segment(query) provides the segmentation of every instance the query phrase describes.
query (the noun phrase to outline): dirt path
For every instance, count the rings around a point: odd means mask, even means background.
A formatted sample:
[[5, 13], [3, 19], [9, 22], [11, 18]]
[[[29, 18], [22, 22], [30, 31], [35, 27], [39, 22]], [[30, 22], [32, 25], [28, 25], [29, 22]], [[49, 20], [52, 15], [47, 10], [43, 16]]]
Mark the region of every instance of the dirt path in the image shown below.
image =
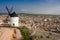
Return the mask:
[[[0, 28], [0, 40], [17, 40], [22, 38], [22, 36], [20, 30], [12, 28], [8, 28], [2, 27], [4, 28]], [[16, 33], [15, 34], [15, 32], [16, 32]]]
[[[12, 36], [14, 33], [14, 29], [5, 28], [2, 30], [3, 32], [1, 36], [0, 35], [0, 40], [13, 40], [13, 36]], [[4, 30], [5, 31], [3, 31], [3, 30]]]

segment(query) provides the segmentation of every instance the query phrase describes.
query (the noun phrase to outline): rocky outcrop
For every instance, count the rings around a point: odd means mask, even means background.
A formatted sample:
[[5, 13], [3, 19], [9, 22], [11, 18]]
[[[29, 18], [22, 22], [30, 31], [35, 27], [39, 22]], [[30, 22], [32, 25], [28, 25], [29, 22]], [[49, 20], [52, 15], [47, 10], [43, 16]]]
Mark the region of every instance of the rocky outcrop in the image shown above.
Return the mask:
[[22, 36], [19, 29], [11, 28], [4, 28], [6, 27], [2, 28], [1, 26], [0, 31], [0, 40], [21, 40], [22, 38]]

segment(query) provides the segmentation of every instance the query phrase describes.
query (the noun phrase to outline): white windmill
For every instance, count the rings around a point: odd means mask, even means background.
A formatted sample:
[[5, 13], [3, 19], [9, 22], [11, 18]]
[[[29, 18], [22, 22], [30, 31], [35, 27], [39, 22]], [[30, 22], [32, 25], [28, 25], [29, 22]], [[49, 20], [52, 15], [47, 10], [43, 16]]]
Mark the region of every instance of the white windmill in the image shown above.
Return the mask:
[[19, 25], [19, 18], [17, 14], [14, 12], [16, 11], [12, 12], [13, 8], [12, 7], [10, 11], [6, 5], [6, 8], [9, 14], [8, 14], [10, 17], [10, 25], [13, 26], [18, 27]]

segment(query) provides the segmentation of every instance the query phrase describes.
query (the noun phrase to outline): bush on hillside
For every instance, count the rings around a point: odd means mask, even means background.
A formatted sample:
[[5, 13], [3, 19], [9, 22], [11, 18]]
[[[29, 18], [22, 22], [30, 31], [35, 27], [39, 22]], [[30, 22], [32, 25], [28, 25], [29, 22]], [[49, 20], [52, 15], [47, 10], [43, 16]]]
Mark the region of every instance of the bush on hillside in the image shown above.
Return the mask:
[[30, 40], [29, 31], [25, 28], [20, 28], [20, 30], [24, 39], [22, 40]]

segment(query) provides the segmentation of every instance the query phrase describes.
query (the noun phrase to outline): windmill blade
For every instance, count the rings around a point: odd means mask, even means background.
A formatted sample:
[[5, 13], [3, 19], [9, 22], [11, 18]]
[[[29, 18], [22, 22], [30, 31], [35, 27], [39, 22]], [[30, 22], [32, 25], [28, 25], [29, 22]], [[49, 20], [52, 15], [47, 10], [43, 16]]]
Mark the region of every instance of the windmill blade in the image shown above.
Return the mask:
[[8, 12], [9, 14], [9, 10], [7, 6], [6, 5], [6, 9]]
[[6, 5], [6, 9], [10, 15], [10, 12], [7, 6]]
[[13, 6], [10, 11], [10, 14], [12, 12], [13, 8]]

